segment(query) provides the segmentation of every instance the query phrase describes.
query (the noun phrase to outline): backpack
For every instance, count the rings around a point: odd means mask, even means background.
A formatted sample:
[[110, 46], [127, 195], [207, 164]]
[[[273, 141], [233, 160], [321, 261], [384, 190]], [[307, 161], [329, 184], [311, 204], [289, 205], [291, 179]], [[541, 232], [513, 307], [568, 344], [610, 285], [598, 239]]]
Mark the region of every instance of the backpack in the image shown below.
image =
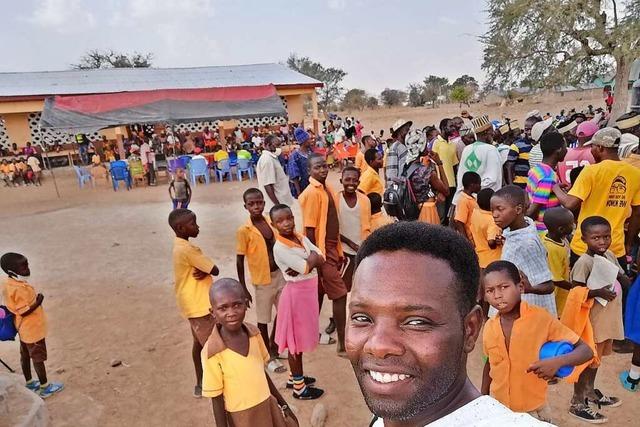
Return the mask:
[[0, 341], [13, 341], [17, 334], [17, 330], [14, 323], [15, 316], [4, 305], [0, 305], [0, 310], [4, 313], [4, 317], [0, 318]]
[[395, 217], [399, 220], [404, 220], [408, 221], [417, 220], [419, 216], [422, 204], [417, 201], [411, 182], [409, 178], [421, 165], [413, 162], [409, 167], [404, 169], [402, 173], [398, 179], [391, 182], [385, 191], [383, 197], [383, 205], [388, 215]]

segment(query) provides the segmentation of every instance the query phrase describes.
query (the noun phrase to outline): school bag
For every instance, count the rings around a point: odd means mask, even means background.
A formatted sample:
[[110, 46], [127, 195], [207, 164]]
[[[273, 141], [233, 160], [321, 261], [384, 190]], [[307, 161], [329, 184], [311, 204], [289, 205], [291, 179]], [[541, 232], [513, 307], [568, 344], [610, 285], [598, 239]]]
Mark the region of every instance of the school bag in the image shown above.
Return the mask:
[[383, 197], [383, 205], [388, 215], [395, 217], [399, 220], [411, 221], [418, 219], [422, 205], [417, 199], [410, 178], [411, 176], [421, 165], [417, 163], [413, 163], [405, 168], [400, 176], [391, 182], [385, 191]]
[[9, 311], [6, 306], [0, 304], [0, 309], [4, 314], [4, 316], [0, 318], [0, 341], [14, 341], [18, 331], [15, 327], [14, 321], [15, 317], [14, 314]]

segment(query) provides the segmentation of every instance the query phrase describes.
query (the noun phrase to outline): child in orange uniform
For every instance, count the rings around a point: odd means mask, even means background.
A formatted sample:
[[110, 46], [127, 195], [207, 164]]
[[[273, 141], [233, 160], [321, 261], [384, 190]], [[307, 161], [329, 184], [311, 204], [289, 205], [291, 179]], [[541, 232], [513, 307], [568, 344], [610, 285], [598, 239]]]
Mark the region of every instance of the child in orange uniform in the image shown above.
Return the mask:
[[[513, 263], [506, 261], [495, 261], [485, 268], [482, 284], [485, 298], [499, 313], [488, 320], [483, 329], [483, 349], [488, 358], [485, 366], [481, 390], [483, 394], [490, 394], [504, 405], [517, 412], [526, 412], [542, 421], [552, 422], [552, 416], [546, 397], [548, 381], [554, 378], [559, 368], [567, 365], [574, 366], [582, 364], [592, 358], [593, 352], [578, 336], [543, 308], [528, 304], [520, 299], [523, 289], [530, 286], [527, 281], [523, 281], [518, 269]], [[576, 346], [571, 352], [561, 356], [538, 360], [539, 349], [548, 341], [568, 341]]]
[[478, 257], [480, 267], [483, 269], [492, 262], [500, 259], [502, 251], [502, 244], [501, 229], [496, 225], [492, 216], [490, 201], [494, 193], [493, 189], [487, 188], [479, 191], [477, 198], [478, 207], [472, 213], [469, 227]]
[[481, 190], [481, 177], [475, 172], [469, 171], [464, 173], [462, 178], [463, 190], [456, 205], [454, 220], [454, 228], [466, 237], [473, 243], [473, 238], [471, 232], [471, 218], [474, 211], [479, 205], [473, 195], [477, 193]]

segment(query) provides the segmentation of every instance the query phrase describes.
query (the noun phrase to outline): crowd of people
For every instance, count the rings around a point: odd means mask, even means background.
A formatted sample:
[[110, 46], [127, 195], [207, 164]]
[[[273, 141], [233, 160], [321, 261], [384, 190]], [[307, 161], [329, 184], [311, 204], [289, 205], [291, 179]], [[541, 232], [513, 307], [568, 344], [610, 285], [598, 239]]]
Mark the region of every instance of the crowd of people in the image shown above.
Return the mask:
[[[535, 110], [524, 117], [522, 130], [515, 119], [490, 120], [486, 115], [445, 118], [438, 125], [412, 129], [412, 121], [397, 120], [390, 129], [390, 139], [383, 141], [384, 132], [365, 134], [358, 120], [329, 117], [318, 137], [300, 126], [262, 134], [234, 132], [235, 144], [250, 143], [261, 151], [256, 166], [258, 186], [247, 189], [241, 196], [248, 220], [237, 229], [236, 261], [237, 278], [212, 279], [220, 273], [213, 259], [189, 241], [200, 233], [195, 213], [187, 209], [192, 193], [181, 175], [171, 185], [173, 204], [168, 223], [175, 233], [173, 260], [177, 304], [191, 328], [196, 397], [211, 397], [216, 426], [274, 426], [298, 424], [295, 416], [269, 375], [289, 373], [286, 386], [294, 400], [314, 400], [324, 396], [321, 380], [307, 374], [302, 357], [320, 345], [335, 345], [336, 355], [350, 360], [366, 402], [374, 415], [373, 425], [489, 425], [549, 425], [557, 415], [548, 406], [547, 389], [562, 377], [574, 384], [573, 398], [566, 404], [570, 416], [589, 423], [606, 423], [605, 411], [620, 406], [623, 400], [595, 387], [599, 368], [611, 352], [633, 353], [629, 368], [619, 375], [621, 390], [636, 392], [640, 384], [640, 280], [635, 281], [640, 225], [640, 115], [632, 111], [612, 122], [605, 111], [590, 109], [544, 116]], [[1, 263], [9, 278], [4, 292], [8, 310], [18, 319], [29, 319], [43, 301], [29, 302], [36, 295], [27, 283], [26, 257], [7, 253]], [[466, 360], [481, 333], [485, 363], [481, 391], [472, 386], [466, 374]], [[338, 142], [359, 147], [354, 156], [340, 157], [339, 186], [334, 186], [329, 178], [331, 150]], [[24, 378], [33, 387], [28, 359], [41, 364], [21, 334]], [[321, 329], [318, 317], [326, 296], [332, 302], [330, 323]], [[542, 357], [542, 347], [566, 344], [563, 351]], [[243, 321], [252, 305], [256, 312], [257, 327]], [[298, 146], [284, 158], [281, 144], [292, 141]], [[574, 368], [570, 374], [559, 374], [566, 367]]]
[[31, 185], [37, 186], [41, 186], [41, 175], [42, 171], [40, 159], [36, 150], [32, 147], [29, 141], [23, 149], [19, 149], [14, 142], [10, 149], [1, 155], [12, 158], [3, 158], [0, 162], [0, 178], [4, 183], [4, 187], [15, 187]]

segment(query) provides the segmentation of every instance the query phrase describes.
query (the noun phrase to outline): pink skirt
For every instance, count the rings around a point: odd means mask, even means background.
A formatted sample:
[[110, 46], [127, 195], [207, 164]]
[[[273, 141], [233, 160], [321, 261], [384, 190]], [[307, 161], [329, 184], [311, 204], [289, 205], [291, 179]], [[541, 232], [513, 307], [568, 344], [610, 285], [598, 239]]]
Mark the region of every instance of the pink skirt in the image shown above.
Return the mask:
[[277, 314], [277, 320], [275, 336], [275, 341], [278, 345], [278, 350], [281, 354], [287, 348], [291, 354], [298, 354], [312, 351], [316, 348], [319, 338], [319, 315], [318, 292], [318, 280], [317, 276], [306, 280], [294, 282], [288, 280], [279, 299]]

